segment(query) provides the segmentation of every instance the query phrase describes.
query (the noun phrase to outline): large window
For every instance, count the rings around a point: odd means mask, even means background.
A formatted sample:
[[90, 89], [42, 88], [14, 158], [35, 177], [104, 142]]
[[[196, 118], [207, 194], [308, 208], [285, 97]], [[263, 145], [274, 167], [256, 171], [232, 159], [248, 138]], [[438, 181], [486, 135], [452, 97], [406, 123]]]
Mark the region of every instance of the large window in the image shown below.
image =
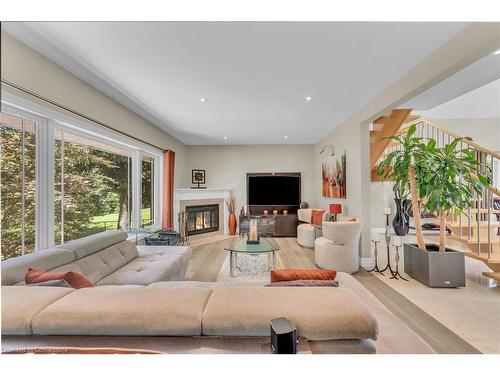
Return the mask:
[[101, 142], [60, 129], [55, 131], [55, 202], [54, 206], [55, 228], [54, 243], [60, 243], [102, 231], [119, 229], [128, 231], [131, 219], [131, 152], [123, 149], [105, 144]]
[[35, 233], [36, 221], [35, 214], [36, 192], [36, 123], [26, 118], [0, 113], [0, 152], [1, 174], [0, 181], [1, 189], [0, 193], [1, 229], [0, 239], [1, 243], [1, 258], [5, 259], [34, 251], [35, 247]]
[[155, 168], [154, 167], [154, 158], [147, 156], [142, 156], [142, 173], [141, 216], [140, 226], [142, 227], [149, 226], [153, 225], [154, 219], [154, 206], [155, 208], [154, 199], [155, 192], [154, 183], [155, 180], [154, 175]]
[[0, 163], [1, 169], [0, 188], [1, 229], [0, 233], [1, 257], [5, 259], [46, 248], [95, 233], [119, 229], [132, 232], [140, 228], [159, 225], [161, 214], [160, 198], [162, 151], [101, 126], [5, 93], [2, 99], [2, 108], [0, 134]]

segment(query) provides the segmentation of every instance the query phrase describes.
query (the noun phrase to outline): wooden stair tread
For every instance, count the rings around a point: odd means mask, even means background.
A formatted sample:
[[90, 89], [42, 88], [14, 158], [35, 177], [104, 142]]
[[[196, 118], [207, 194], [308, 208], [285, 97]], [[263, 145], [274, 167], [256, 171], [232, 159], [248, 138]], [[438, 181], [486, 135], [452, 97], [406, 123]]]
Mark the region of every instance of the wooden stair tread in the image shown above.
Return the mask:
[[382, 138], [394, 135], [401, 127], [404, 122], [410, 115], [412, 109], [393, 109], [389, 115], [380, 117], [372, 123], [376, 125], [383, 124], [382, 129], [378, 131], [379, 134], [370, 133], [371, 140], [372, 140], [370, 148], [370, 166], [374, 167], [377, 161], [387, 147], [391, 142], [390, 140]]
[[500, 264], [500, 254], [492, 252], [491, 256], [492, 257], [488, 258], [488, 253], [482, 250], [480, 254], [476, 252], [470, 251], [472, 252], [465, 252], [465, 255], [469, 257], [485, 261], [485, 263]]
[[484, 276], [491, 279], [498, 281], [500, 281], [500, 272], [482, 272], [483, 276]]
[[[459, 225], [458, 220], [454, 222], [447, 222], [447, 226], [451, 228], [460, 228], [460, 223]], [[500, 227], [500, 222], [495, 221], [491, 221], [489, 225], [491, 227]], [[489, 227], [488, 226], [488, 222], [486, 221], [482, 221], [478, 223], [481, 228]], [[467, 225], [468, 221], [466, 219], [465, 222], [462, 218], [462, 228], [466, 229], [468, 227]], [[471, 225], [472, 229], [477, 228], [477, 221], [475, 221], [471, 220]]]
[[[477, 244], [478, 242], [478, 237], [476, 236], [471, 236], [469, 240], [467, 236], [463, 236], [466, 240], [467, 238], [467, 242], [471, 244]], [[492, 234], [491, 237], [491, 243], [494, 244], [500, 244], [500, 238], [498, 235], [494, 234]], [[488, 242], [487, 235], [485, 239], [481, 236], [480, 238], [479, 236], [479, 243], [482, 244], [487, 244]]]

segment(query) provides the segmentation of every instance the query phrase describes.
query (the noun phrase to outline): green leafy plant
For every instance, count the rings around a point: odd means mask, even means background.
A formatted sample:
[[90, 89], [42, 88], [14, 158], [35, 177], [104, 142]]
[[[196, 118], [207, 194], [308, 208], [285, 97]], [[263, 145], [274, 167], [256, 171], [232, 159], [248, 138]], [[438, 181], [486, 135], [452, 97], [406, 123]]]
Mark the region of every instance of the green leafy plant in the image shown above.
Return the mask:
[[426, 210], [435, 214], [440, 219], [440, 230], [439, 251], [444, 252], [446, 248], [446, 217], [451, 214], [457, 215], [462, 214], [473, 205], [474, 196], [482, 193], [483, 189], [492, 183], [487, 177], [479, 173], [479, 163], [476, 159], [474, 153], [468, 149], [457, 149], [458, 144], [465, 138], [456, 138], [455, 140], [441, 148], [437, 147], [435, 139], [429, 140], [425, 146], [425, 152], [428, 158], [429, 165], [420, 182], [419, 189], [421, 195], [426, 197], [424, 204]]
[[426, 147], [422, 138], [415, 136], [416, 129], [416, 125], [411, 125], [405, 134], [398, 135], [384, 138], [398, 143], [400, 147], [386, 155], [385, 159], [378, 166], [377, 174], [393, 182], [396, 189], [402, 192], [409, 191], [412, 204], [412, 209], [418, 246], [422, 250], [426, 249], [421, 225], [420, 214], [420, 203], [423, 197], [418, 188], [422, 179], [421, 176], [426, 175], [425, 170], [429, 167], [428, 156], [425, 151]]

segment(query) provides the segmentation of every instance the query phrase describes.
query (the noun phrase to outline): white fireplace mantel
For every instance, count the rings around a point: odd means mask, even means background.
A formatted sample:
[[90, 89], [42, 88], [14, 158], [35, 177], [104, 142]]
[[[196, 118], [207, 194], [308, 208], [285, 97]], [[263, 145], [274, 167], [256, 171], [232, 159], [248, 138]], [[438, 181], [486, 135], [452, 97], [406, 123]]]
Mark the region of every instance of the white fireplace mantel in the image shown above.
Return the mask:
[[[174, 228], [179, 231], [178, 217], [180, 206], [180, 201], [199, 200], [221, 199], [225, 200], [229, 198], [231, 194], [232, 190], [231, 188], [206, 188], [202, 189], [180, 188], [175, 188], [174, 191], [173, 203], [174, 205], [173, 209], [174, 219]], [[229, 213], [227, 208], [225, 204], [223, 205], [224, 215], [223, 232], [225, 234], [229, 233], [228, 228], [228, 221]]]

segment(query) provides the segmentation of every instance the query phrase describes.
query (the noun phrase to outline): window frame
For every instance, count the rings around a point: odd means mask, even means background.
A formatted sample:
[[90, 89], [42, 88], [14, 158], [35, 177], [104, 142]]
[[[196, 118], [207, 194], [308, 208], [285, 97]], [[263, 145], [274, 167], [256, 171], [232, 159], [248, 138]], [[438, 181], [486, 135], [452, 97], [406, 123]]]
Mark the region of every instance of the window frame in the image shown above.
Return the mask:
[[46, 249], [54, 246], [55, 206], [54, 202], [55, 156], [55, 130], [59, 129], [115, 147], [119, 147], [131, 152], [132, 158], [132, 205], [131, 209], [132, 217], [132, 229], [138, 228], [140, 223], [141, 196], [142, 156], [147, 156], [154, 159], [154, 226], [161, 226], [162, 208], [162, 201], [161, 190], [163, 178], [163, 150], [146, 144], [113, 130], [87, 120], [83, 120], [75, 115], [71, 115], [5, 91], [2, 91], [1, 110], [5, 113], [30, 119], [36, 123], [36, 160], [35, 173], [36, 177], [35, 242], [35, 251]]

